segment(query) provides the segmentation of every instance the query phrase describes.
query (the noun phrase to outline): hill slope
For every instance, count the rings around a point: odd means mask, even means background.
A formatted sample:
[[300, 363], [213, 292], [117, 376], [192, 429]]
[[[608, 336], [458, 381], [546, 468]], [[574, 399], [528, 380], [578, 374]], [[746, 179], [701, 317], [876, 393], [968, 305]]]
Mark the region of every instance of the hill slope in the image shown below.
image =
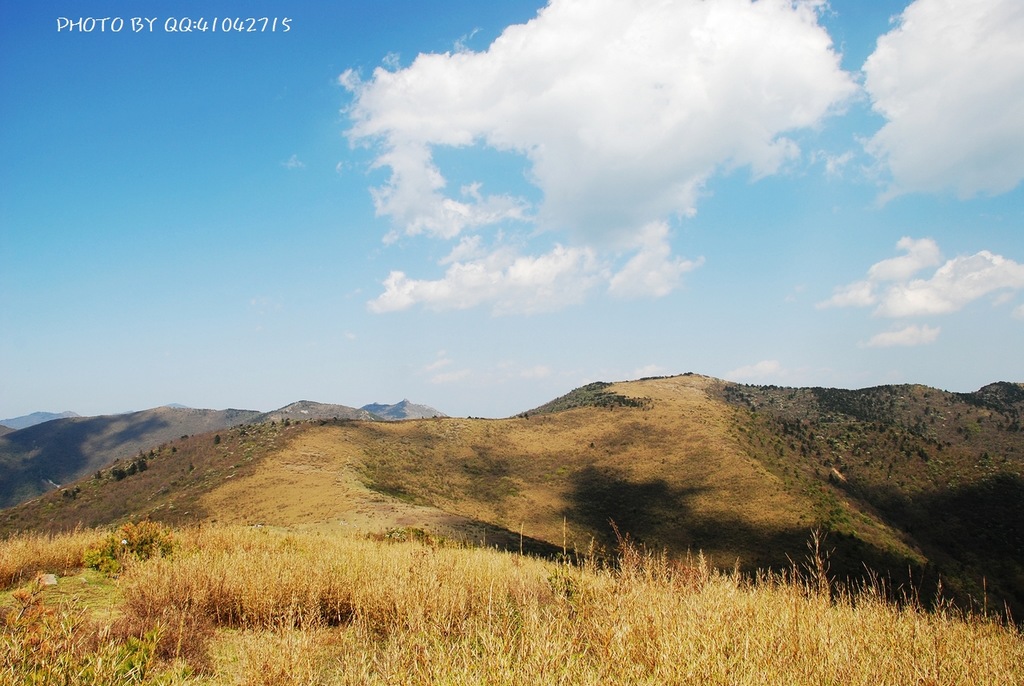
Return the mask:
[[909, 584], [927, 601], [941, 572], [945, 587], [966, 602], [987, 600], [991, 608], [1007, 602], [1018, 617], [1024, 608], [1021, 469], [1024, 452], [1015, 385], [996, 385], [972, 394], [952, 394], [922, 387], [886, 387], [856, 391], [741, 386], [698, 375], [587, 386], [559, 400], [559, 407], [544, 407], [506, 420], [434, 419], [392, 423], [326, 420], [253, 425], [173, 442], [150, 455], [145, 469], [118, 480], [111, 471], [3, 513], [0, 532], [27, 528], [62, 529], [131, 517], [149, 517], [175, 523], [199, 519], [233, 523], [314, 526], [380, 532], [399, 527], [534, 551], [612, 549], [617, 543], [613, 527], [652, 548], [679, 554], [701, 550], [722, 567], [785, 568], [805, 558], [808, 535], [817, 526], [827, 531], [833, 575], [858, 577], [868, 564], [893, 586]]
[[0, 436], [0, 507], [9, 506], [90, 474], [119, 458], [129, 458], [135, 454], [184, 435], [213, 431], [249, 421], [258, 416], [258, 412], [239, 410], [221, 411], [163, 407], [134, 413], [94, 417], [76, 417], [53, 420]]
[[744, 410], [747, 448], [770, 469], [813, 497], [826, 528], [846, 536], [858, 536], [858, 513], [869, 512], [897, 528], [921, 550], [929, 565], [962, 592], [980, 600], [988, 590], [1011, 603], [1020, 617], [1024, 599], [1024, 385], [998, 382], [964, 395], [916, 385], [886, 386], [853, 391], [817, 388], [808, 389], [723, 385], [720, 397]]

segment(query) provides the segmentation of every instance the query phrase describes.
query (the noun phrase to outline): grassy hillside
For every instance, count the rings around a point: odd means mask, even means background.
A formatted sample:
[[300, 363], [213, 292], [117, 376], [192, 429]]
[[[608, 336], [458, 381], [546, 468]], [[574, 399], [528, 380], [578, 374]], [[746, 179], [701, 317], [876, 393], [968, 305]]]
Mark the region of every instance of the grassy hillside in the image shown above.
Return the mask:
[[[390, 543], [336, 533], [208, 526], [170, 531], [138, 526], [115, 532], [108, 541], [93, 531], [50, 537], [20, 536], [0, 542], [0, 682], [54, 684], [184, 684], [212, 686], [232, 684], [684, 684], [790, 686], [833, 684], [1011, 684], [1024, 680], [1024, 640], [1018, 630], [993, 619], [943, 608], [928, 614], [913, 603], [892, 605], [873, 587], [849, 589], [828, 584], [815, 557], [784, 575], [761, 576], [756, 582], [712, 569], [699, 558], [675, 561], [622, 542], [611, 565], [590, 558], [574, 565], [494, 551], [414, 542]], [[117, 580], [74, 561], [108, 548], [112, 539], [122, 565]], [[46, 587], [32, 580], [37, 571], [57, 574], [57, 584]], [[155, 540], [166, 544], [163, 553], [144, 558]]]
[[971, 394], [953, 394], [921, 386], [889, 386], [852, 391], [819, 388], [801, 389], [723, 385], [720, 395], [743, 409], [736, 424], [743, 428], [747, 450], [792, 487], [816, 500], [818, 513], [828, 529], [845, 538], [860, 538], [859, 517], [866, 512], [890, 524], [927, 559], [929, 580], [940, 576], [962, 598], [984, 599], [986, 594], [1009, 603], [1018, 618], [1024, 615], [1024, 433], [1020, 428], [1024, 410], [1024, 389], [1018, 384], [993, 384]]
[[222, 486], [231, 479], [251, 476], [256, 466], [269, 454], [282, 450], [290, 438], [309, 426], [290, 422], [274, 422], [176, 438], [104, 465], [85, 478], [17, 506], [0, 511], [0, 538], [22, 531], [58, 532], [72, 530], [78, 526], [92, 527], [116, 523], [127, 519], [150, 518], [173, 524], [193, 523], [217, 516], [201, 507], [200, 499], [208, 492]]
[[393, 423], [324, 420], [244, 426], [166, 443], [120, 464], [120, 476], [109, 466], [89, 479], [0, 514], [0, 535], [21, 530], [64, 530], [140, 517], [178, 524], [195, 521], [301, 527], [405, 537], [424, 534], [551, 555], [566, 550], [610, 555], [617, 543], [613, 525], [636, 542], [677, 557], [702, 552], [716, 567], [753, 573], [759, 569], [784, 570], [803, 557], [809, 532], [819, 527], [827, 534], [832, 577], [858, 579], [875, 569], [892, 589], [912, 589], [927, 603], [935, 597], [941, 574], [946, 594], [965, 604], [1001, 608], [1005, 601], [1017, 617], [1024, 616], [1021, 533], [1019, 387], [999, 384], [974, 394], [957, 395], [920, 387], [887, 387], [857, 391], [740, 386], [696, 375], [609, 384], [592, 384], [518, 417], [502, 420], [441, 418]]

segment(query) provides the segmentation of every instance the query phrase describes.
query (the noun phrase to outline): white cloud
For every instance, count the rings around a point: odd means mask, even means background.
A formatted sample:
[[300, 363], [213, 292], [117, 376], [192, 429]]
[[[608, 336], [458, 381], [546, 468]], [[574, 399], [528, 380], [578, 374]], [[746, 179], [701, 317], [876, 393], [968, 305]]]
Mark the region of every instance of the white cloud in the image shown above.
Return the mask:
[[758, 380], [769, 378], [777, 377], [783, 374], [783, 368], [781, 364], [778, 360], [764, 360], [754, 364], [740, 367], [729, 371], [724, 375], [726, 379], [739, 381], [748, 380]]
[[869, 268], [866, 279], [836, 288], [834, 295], [827, 301], [819, 303], [818, 307], [864, 307], [876, 304], [879, 300], [878, 287], [880, 282], [906, 280], [925, 268], [941, 264], [941, 254], [935, 241], [929, 238], [919, 239], [904, 237], [897, 242], [897, 249], [905, 251], [905, 255], [880, 261]]
[[431, 383], [438, 384], [454, 383], [468, 378], [471, 374], [471, 370], [466, 368], [453, 370], [449, 368], [454, 364], [453, 360], [449, 357], [446, 351], [440, 350], [433, 361], [423, 366], [420, 371], [424, 374], [428, 376]]
[[451, 365], [452, 361], [447, 355], [444, 350], [438, 352], [437, 357], [434, 361], [424, 366], [422, 371], [429, 373], [435, 372]]
[[1006, 290], [1016, 291], [1024, 289], [1024, 265], [984, 250], [973, 255], [957, 257], [946, 262], [929, 278], [896, 283], [885, 292], [876, 311], [879, 315], [889, 317], [904, 317], [955, 312], [971, 302], [990, 294]]
[[656, 221], [643, 228], [635, 239], [638, 250], [622, 269], [612, 276], [609, 283], [609, 293], [619, 297], [651, 296], [658, 297], [666, 295], [676, 288], [683, 274], [701, 266], [703, 258], [693, 261], [672, 256], [672, 250], [668, 240], [669, 229], [665, 222]]
[[703, 258], [688, 261], [671, 255], [667, 224], [656, 222], [644, 228], [634, 240], [635, 254], [616, 272], [611, 261], [601, 258], [594, 248], [556, 246], [542, 255], [524, 255], [511, 246], [503, 245], [490, 249], [483, 246], [480, 235], [466, 236], [438, 263], [447, 267], [443, 277], [433, 280], [411, 278], [401, 271], [392, 271], [383, 283], [384, 292], [368, 303], [369, 310], [379, 313], [404, 310], [419, 305], [436, 310], [465, 309], [489, 304], [495, 314], [528, 314], [558, 310], [582, 302], [590, 292], [605, 284], [611, 295], [622, 298], [664, 296], [676, 288], [683, 275], [703, 264]]
[[[868, 279], [838, 287], [830, 300], [819, 303], [819, 307], [857, 307], [876, 306], [875, 315], [895, 318], [952, 313], [972, 302], [990, 294], [996, 294], [1000, 303], [1008, 300], [1011, 293], [1024, 289], [1024, 265], [986, 250], [967, 256], [960, 256], [943, 262], [937, 244], [931, 239], [916, 240], [906, 237], [897, 242], [897, 247], [906, 251], [905, 255], [880, 261], [868, 269]], [[940, 265], [928, 278], [911, 278], [924, 268]]]
[[833, 177], [840, 176], [843, 168], [853, 159], [853, 153], [848, 151], [839, 155], [830, 155], [826, 157], [826, 172], [828, 176]]
[[[818, 304], [818, 308], [833, 307], [874, 307], [874, 315], [894, 319], [951, 314], [977, 300], [992, 295], [995, 306], [1008, 303], [1015, 293], [1024, 290], [1024, 265], [985, 250], [943, 261], [937, 244], [930, 239], [903, 238], [896, 245], [907, 254], [878, 262], [869, 268], [867, 279], [836, 288], [832, 298]], [[926, 326], [909, 326], [899, 331], [880, 334], [872, 338], [866, 345], [870, 347], [886, 347], [894, 345], [914, 345], [933, 342], [940, 329]], [[920, 271], [935, 266], [939, 267], [924, 278], [914, 278]]]
[[897, 243], [897, 248], [906, 251], [905, 255], [880, 261], [871, 267], [868, 272], [869, 279], [873, 281], [888, 280], [901, 280], [906, 279], [925, 268], [941, 264], [941, 253], [935, 241], [929, 238], [915, 240], [909, 237], [903, 237]]
[[811, 153], [811, 163], [823, 162], [826, 174], [830, 178], [840, 178], [843, 171], [855, 157], [853, 151], [847, 151], [840, 154], [833, 154], [822, 150]]
[[454, 371], [437, 373], [431, 376], [430, 381], [431, 383], [442, 384], [452, 383], [464, 380], [470, 376], [471, 372], [468, 368]]
[[[462, 261], [452, 261], [441, 280], [413, 280], [400, 271], [392, 271], [384, 282], [385, 292], [367, 304], [372, 312], [402, 311], [419, 303], [433, 310], [464, 309], [490, 303], [495, 314], [532, 313], [557, 310], [567, 305], [581, 302], [585, 296], [601, 279], [601, 268], [591, 249], [556, 246], [551, 252], [536, 257], [520, 255], [510, 248], [501, 248], [479, 257]], [[466, 247], [463, 242], [457, 250]]]
[[537, 365], [519, 371], [519, 377], [527, 379], [542, 379], [551, 376], [552, 372], [551, 368], [545, 365]]
[[864, 346], [869, 347], [881, 348], [897, 346], [909, 347], [932, 343], [936, 340], [940, 332], [940, 327], [910, 325], [901, 329], [880, 333], [872, 337]]
[[660, 365], [654, 364], [649, 364], [642, 367], [635, 369], [628, 378], [635, 379], [667, 375], [667, 370]]
[[289, 170], [300, 169], [305, 168], [306, 165], [298, 158], [297, 154], [293, 154], [286, 162], [282, 162], [282, 166]]
[[819, 303], [817, 308], [836, 307], [858, 307], [869, 306], [875, 302], [875, 287], [871, 281], [858, 281], [847, 285], [837, 287], [829, 300]]
[[[616, 258], [635, 253], [622, 269], [605, 274], [611, 294], [661, 296], [677, 287], [682, 274], [700, 264], [673, 257], [667, 238], [667, 220], [694, 214], [706, 180], [718, 171], [747, 167], [755, 177], [773, 174], [800, 153], [789, 133], [817, 125], [858, 90], [851, 76], [842, 71], [827, 32], [817, 23], [822, 2], [761, 1], [552, 0], [530, 23], [508, 27], [485, 51], [419, 55], [408, 68], [378, 68], [366, 82], [349, 70], [338, 81], [352, 92], [350, 142], [374, 146], [376, 167], [389, 170], [389, 179], [372, 191], [377, 213], [390, 219], [396, 233], [450, 239], [490, 226], [532, 226], [570, 234], [569, 247], [533, 257], [518, 256], [524, 269], [567, 260], [586, 285], [572, 288], [570, 298], [527, 297], [523, 289], [529, 281], [547, 287], [546, 279], [517, 280], [498, 254], [468, 262], [453, 262], [441, 281], [419, 281], [393, 271], [372, 310], [400, 309], [415, 303], [460, 307], [505, 299], [497, 291], [511, 288], [513, 301], [575, 302], [597, 274], [583, 267], [598, 252], [610, 252]], [[432, 151], [437, 147], [466, 148], [482, 146], [523, 156], [528, 164], [527, 180], [541, 192], [538, 205], [509, 193], [484, 194], [478, 182], [453, 193]], [[480, 287], [487, 296], [454, 291], [467, 286]]]
[[381, 154], [374, 165], [391, 167], [391, 177], [386, 184], [371, 191], [378, 216], [387, 216], [402, 227], [407, 235], [427, 234], [439, 238], [454, 238], [464, 230], [494, 224], [506, 220], [525, 220], [527, 216], [526, 202], [506, 195], [481, 195], [479, 183], [463, 187], [460, 191], [460, 199], [444, 196], [441, 192], [446, 182], [432, 160], [428, 146], [417, 144], [398, 147]]
[[864, 64], [865, 86], [876, 111], [888, 120], [866, 146], [888, 169], [893, 178], [884, 198], [910, 192], [953, 192], [962, 198], [1009, 191], [1024, 178], [1024, 37], [1024, 9], [1019, 0], [914, 0], [903, 13], [894, 29], [878, 39], [877, 48]]

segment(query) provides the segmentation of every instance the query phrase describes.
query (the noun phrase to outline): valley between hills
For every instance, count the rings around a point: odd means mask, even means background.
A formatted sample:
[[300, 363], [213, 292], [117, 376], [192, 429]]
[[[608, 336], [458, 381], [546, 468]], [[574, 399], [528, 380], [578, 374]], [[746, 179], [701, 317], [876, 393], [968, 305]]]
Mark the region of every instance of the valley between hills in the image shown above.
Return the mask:
[[830, 572], [836, 579], [882, 578], [894, 593], [914, 594], [927, 605], [939, 592], [967, 608], [1005, 609], [1024, 618], [1024, 386], [999, 382], [967, 395], [918, 386], [887, 386], [855, 391], [741, 385], [691, 373], [679, 376], [586, 385], [533, 410], [506, 419], [426, 418], [389, 422], [331, 416], [281, 415], [125, 447], [120, 454], [56, 489], [0, 511], [0, 538], [27, 531], [54, 532], [148, 519], [172, 525], [211, 523], [353, 533], [381, 537], [430, 537], [541, 555], [612, 555], [625, 536], [635, 543], [673, 556], [704, 555], [714, 566], [746, 572], [787, 569], [807, 558], [810, 532], [823, 531]]

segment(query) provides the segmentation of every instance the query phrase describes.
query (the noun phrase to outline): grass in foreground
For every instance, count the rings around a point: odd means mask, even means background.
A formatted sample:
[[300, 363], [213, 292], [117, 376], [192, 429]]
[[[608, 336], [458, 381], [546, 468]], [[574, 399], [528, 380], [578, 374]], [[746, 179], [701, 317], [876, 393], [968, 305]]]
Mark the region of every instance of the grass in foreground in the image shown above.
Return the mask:
[[[1024, 681], [1024, 641], [1018, 629], [993, 619], [941, 609], [930, 613], [912, 605], [896, 607], [870, 588], [854, 593], [830, 588], [817, 566], [802, 574], [749, 579], [716, 571], [699, 558], [681, 562], [643, 552], [624, 541], [616, 567], [560, 564], [491, 550], [383, 542], [323, 534], [207, 526], [173, 532], [173, 553], [140, 561], [126, 556], [117, 580], [100, 577], [96, 583], [110, 585], [108, 609], [86, 604], [4, 569], [29, 569], [37, 559], [40, 572], [69, 573], [56, 562], [103, 539], [96, 531], [51, 538], [20, 537], [0, 543], [0, 570], [16, 589], [0, 598], [0, 683], [123, 684], [522, 684], [1004, 684]], [[57, 588], [77, 581], [64, 577]]]

